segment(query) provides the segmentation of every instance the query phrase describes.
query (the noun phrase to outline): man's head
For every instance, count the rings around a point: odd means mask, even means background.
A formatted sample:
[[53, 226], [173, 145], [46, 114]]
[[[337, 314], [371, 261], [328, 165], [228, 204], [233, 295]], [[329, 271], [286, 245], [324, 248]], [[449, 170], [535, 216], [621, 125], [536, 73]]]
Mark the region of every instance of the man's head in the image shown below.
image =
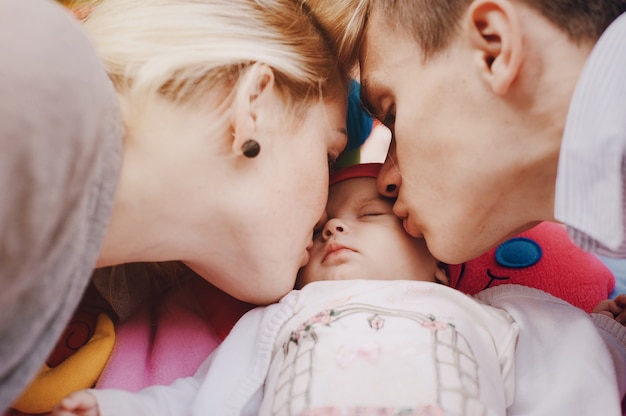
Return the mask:
[[[337, 0], [330, 2], [323, 0], [301, 0], [312, 12], [325, 29], [339, 56], [339, 61], [347, 72], [358, 63], [359, 51], [363, 41], [364, 33], [368, 28], [370, 17], [376, 17], [385, 28], [400, 31], [410, 37], [426, 58], [446, 50], [452, 40], [459, 32], [461, 21], [470, 7], [478, 5], [481, 1], [461, 0], [435, 1], [431, 0]], [[568, 36], [573, 42], [595, 41], [615, 18], [626, 10], [626, 0], [607, 0], [592, 2], [573, 0], [520, 0], [516, 2], [505, 0], [505, 2], [516, 3], [532, 9]]]
[[415, 239], [405, 232], [400, 221], [392, 212], [393, 201], [380, 195], [376, 188], [376, 177], [381, 165], [372, 163], [352, 166], [338, 171], [331, 179], [331, 185], [325, 214], [314, 231], [313, 240], [310, 250], [310, 261], [299, 273], [297, 284], [298, 288], [313, 281], [324, 280], [347, 280], [351, 279], [447, 281], [445, 274], [438, 266], [438, 262], [429, 253], [422, 239]]
[[[403, 219], [408, 233], [424, 238], [433, 256], [449, 263], [459, 263], [478, 256], [495, 245], [543, 220], [553, 220], [554, 187], [561, 139], [570, 99], [580, 72], [599, 34], [626, 6], [623, 0], [599, 3], [562, 1], [462, 0], [439, 2], [418, 0], [368, 1], [354, 1], [363, 13], [341, 22], [348, 28], [344, 36], [334, 38], [338, 48], [346, 56], [358, 56], [364, 106], [377, 118], [389, 127], [394, 135], [389, 155], [378, 181], [379, 190], [385, 195], [398, 198], [393, 211]], [[330, 24], [322, 16], [331, 15], [318, 6], [320, 21]], [[339, 60], [350, 69], [350, 59]]]

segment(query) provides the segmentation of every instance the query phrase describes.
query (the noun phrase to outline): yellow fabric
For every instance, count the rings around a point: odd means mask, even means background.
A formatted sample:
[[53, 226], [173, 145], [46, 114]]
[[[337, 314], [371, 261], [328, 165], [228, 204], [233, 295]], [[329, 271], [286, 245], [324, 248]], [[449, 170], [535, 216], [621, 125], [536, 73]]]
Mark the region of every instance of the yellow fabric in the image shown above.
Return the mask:
[[115, 341], [114, 324], [106, 314], [100, 314], [97, 323], [94, 334], [88, 342], [59, 365], [53, 368], [44, 365], [34, 380], [12, 407], [22, 412], [34, 414], [50, 412], [59, 401], [72, 392], [83, 389], [92, 387], [100, 376], [112, 352]]

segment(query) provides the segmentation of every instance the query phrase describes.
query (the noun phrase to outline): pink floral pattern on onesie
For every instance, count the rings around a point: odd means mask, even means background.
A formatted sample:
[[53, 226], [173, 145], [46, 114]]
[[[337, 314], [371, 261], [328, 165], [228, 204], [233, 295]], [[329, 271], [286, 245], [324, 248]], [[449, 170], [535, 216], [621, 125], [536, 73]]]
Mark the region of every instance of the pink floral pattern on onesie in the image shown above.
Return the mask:
[[480, 401], [476, 359], [468, 342], [452, 323], [438, 318], [433, 314], [379, 307], [372, 305], [354, 303], [321, 311], [295, 327], [282, 346], [282, 357], [273, 394], [273, 414], [279, 416], [415, 416], [474, 415], [487, 415], [486, 410]]

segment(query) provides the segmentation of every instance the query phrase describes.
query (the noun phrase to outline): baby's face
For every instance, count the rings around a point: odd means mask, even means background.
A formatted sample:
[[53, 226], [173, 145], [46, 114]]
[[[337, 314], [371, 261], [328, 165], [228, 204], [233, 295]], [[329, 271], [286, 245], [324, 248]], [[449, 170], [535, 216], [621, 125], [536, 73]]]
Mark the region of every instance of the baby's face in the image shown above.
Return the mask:
[[312, 281], [361, 279], [378, 280], [409, 280], [434, 281], [437, 262], [428, 251], [423, 239], [415, 239], [406, 233], [400, 221], [392, 212], [392, 202], [378, 194], [375, 179], [363, 177], [345, 180], [334, 185], [330, 188], [325, 214], [314, 232], [309, 264], [301, 269], [298, 276], [297, 287], [301, 287]]

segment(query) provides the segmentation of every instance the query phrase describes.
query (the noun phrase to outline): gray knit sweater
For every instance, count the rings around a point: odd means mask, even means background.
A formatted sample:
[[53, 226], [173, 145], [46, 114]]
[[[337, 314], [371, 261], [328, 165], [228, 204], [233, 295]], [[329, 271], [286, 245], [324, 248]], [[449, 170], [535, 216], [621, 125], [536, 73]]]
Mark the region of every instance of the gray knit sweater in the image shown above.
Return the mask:
[[51, 0], [0, 0], [0, 413], [10, 406], [43, 364], [74, 311], [88, 282], [96, 261], [111, 214], [115, 189], [119, 177], [123, 131], [115, 92], [79, 23], [63, 8]]

